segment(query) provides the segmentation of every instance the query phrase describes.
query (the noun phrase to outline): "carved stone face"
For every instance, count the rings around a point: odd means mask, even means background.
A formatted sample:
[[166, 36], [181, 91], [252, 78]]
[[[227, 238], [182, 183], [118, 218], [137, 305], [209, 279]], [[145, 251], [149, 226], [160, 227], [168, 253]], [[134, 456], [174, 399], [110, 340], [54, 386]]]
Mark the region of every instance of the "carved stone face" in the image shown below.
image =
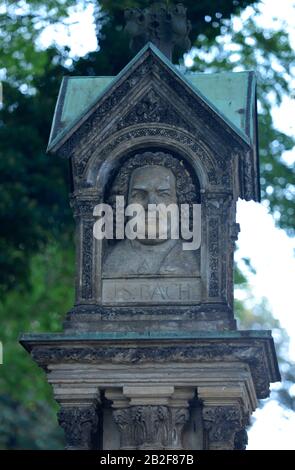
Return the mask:
[[[172, 203], [177, 204], [176, 187], [176, 180], [172, 171], [168, 168], [156, 165], [152, 165], [135, 169], [131, 175], [129, 187], [128, 200], [128, 204], [140, 204], [144, 207], [146, 214], [145, 234], [147, 238], [148, 230], [148, 220], [147, 216], [148, 204], [163, 204], [167, 206]], [[159, 239], [159, 218], [162, 216], [158, 212], [156, 217], [149, 221], [150, 224], [155, 224], [156, 239], [147, 239], [138, 240], [142, 243], [147, 244], [157, 244], [166, 240]], [[170, 236], [171, 222], [168, 217], [167, 235]]]
[[[114, 244], [109, 246], [103, 265], [103, 276], [107, 279], [132, 277], [134, 285], [136, 277], [149, 276], [173, 276], [177, 277], [198, 276], [200, 263], [199, 254], [183, 250], [183, 240], [173, 236], [173, 230], [179, 222], [179, 211], [174, 211], [175, 207], [166, 208], [167, 206], [193, 202], [192, 197], [197, 195], [190, 176], [181, 163], [172, 155], [161, 152], [145, 152], [127, 160], [121, 167], [113, 184], [110, 201], [113, 202], [115, 196], [120, 195], [126, 198], [127, 205], [136, 204], [141, 206], [145, 212], [145, 218], [136, 225], [136, 239], [129, 239], [128, 236]], [[147, 206], [154, 204], [158, 209], [151, 218], [151, 207]], [[122, 295], [129, 295], [128, 286]], [[134, 212], [138, 212], [138, 208], [134, 207]], [[111, 298], [116, 294], [110, 293]], [[137, 294], [133, 293], [133, 300]], [[178, 220], [173, 220], [174, 215]], [[163, 210], [159, 210], [160, 204]], [[139, 285], [135, 288], [141, 289]], [[152, 233], [152, 238], [148, 236]]]

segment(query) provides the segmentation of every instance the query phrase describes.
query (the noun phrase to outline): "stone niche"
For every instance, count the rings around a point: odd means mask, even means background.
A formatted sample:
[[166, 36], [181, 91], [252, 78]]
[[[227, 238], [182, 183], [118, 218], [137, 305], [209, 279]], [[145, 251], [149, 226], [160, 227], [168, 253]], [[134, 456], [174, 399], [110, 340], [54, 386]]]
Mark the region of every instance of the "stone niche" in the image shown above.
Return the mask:
[[[259, 399], [269, 396], [269, 383], [280, 379], [271, 331], [237, 331], [233, 308], [233, 252], [239, 229], [236, 219], [236, 199], [259, 201], [259, 175], [256, 136], [255, 77], [252, 72], [216, 74], [183, 74], [153, 45], [148, 43], [117, 77], [67, 77], [63, 80], [56, 108], [48, 149], [51, 154], [69, 159], [72, 182], [71, 204], [76, 222], [76, 303], [65, 318], [63, 334], [22, 335], [21, 343], [44, 370], [60, 405], [59, 422], [64, 427], [68, 449], [243, 449], [246, 444], [246, 427]], [[124, 196], [126, 202], [193, 204], [201, 204], [200, 230], [202, 239], [199, 248], [192, 251], [182, 250], [183, 240], [169, 239], [162, 243], [146, 244], [138, 240], [120, 239], [99, 241], [92, 235], [97, 218], [95, 207], [102, 202], [114, 205], [117, 196]]]

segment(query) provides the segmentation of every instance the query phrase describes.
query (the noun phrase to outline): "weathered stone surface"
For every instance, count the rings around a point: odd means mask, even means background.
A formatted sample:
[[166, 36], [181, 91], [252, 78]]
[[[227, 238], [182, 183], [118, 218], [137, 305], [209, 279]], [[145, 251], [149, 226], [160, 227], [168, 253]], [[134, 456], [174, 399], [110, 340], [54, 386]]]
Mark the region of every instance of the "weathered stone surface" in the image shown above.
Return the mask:
[[182, 4], [172, 5], [167, 5], [167, 3], [158, 1], [153, 1], [149, 7], [141, 10], [137, 8], [133, 9], [128, 8], [125, 12], [126, 25], [125, 30], [131, 37], [130, 46], [132, 50], [137, 51], [150, 41], [157, 45], [160, 50], [170, 59], [172, 59], [172, 53], [175, 45], [179, 46], [185, 51], [189, 49], [190, 45], [189, 34], [191, 29], [191, 25], [186, 16], [186, 9]]
[[[171, 302], [184, 303], [194, 301], [200, 301], [201, 297], [200, 293], [192, 299], [187, 293], [183, 301], [181, 294], [171, 299], [171, 293], [176, 287], [170, 288], [168, 293], [167, 285], [157, 289], [156, 283], [166, 276], [172, 277], [177, 282], [178, 278], [200, 276], [200, 254], [195, 251], [191, 252], [183, 250], [183, 242], [180, 238], [172, 240], [172, 215], [168, 216], [163, 212], [155, 212], [154, 218], [148, 217], [149, 204], [161, 205], [166, 208], [173, 204], [180, 214], [179, 204], [184, 203], [191, 205], [198, 200], [198, 189], [193, 182], [192, 178], [178, 159], [167, 153], [159, 152], [144, 152], [131, 157], [123, 163], [109, 190], [109, 195], [107, 199], [116, 214], [116, 207], [114, 202], [118, 196], [123, 197], [126, 205], [131, 204], [140, 204], [144, 211], [145, 219], [142, 229], [141, 238], [134, 240], [115, 240], [115, 244], [110, 244], [105, 255], [103, 265], [103, 276], [108, 279], [121, 278], [121, 288], [117, 282], [105, 300], [103, 284], [103, 303], [119, 302], [124, 305], [130, 302], [145, 303]], [[150, 282], [146, 279], [140, 282], [140, 279], [150, 275], [158, 276], [151, 293], [143, 292], [145, 285]], [[144, 238], [152, 231], [156, 234], [153, 239]], [[162, 234], [160, 225], [161, 220], [166, 229]], [[132, 281], [125, 281], [129, 286], [124, 284], [124, 278], [132, 277]], [[104, 281], [105, 285], [110, 286], [110, 281]], [[158, 298], [150, 298], [155, 294]]]
[[207, 448], [211, 450], [234, 450], [234, 441], [236, 433], [240, 432], [242, 425], [241, 409], [239, 407], [227, 406], [215, 406], [207, 407], [205, 406], [203, 410], [203, 417], [205, 430], [207, 431]]
[[248, 438], [247, 431], [244, 429], [242, 429], [235, 434], [234, 441], [234, 450], [246, 450], [246, 447], [248, 443]]
[[162, 385], [156, 384], [152, 385], [142, 385], [141, 384], [124, 386], [120, 395], [120, 389], [106, 389], [106, 396], [112, 402], [113, 414], [114, 420], [117, 424], [120, 431], [121, 440], [120, 449], [173, 449], [175, 450], [183, 448], [183, 429], [189, 418], [189, 400], [194, 396], [194, 388], [183, 387], [175, 389], [173, 386]]
[[71, 450], [90, 450], [94, 448], [94, 437], [98, 430], [98, 411], [94, 406], [88, 407], [84, 407], [63, 407], [58, 413], [58, 421], [61, 427], [64, 429], [66, 441], [66, 449]]
[[133, 406], [129, 408], [122, 408], [114, 411], [114, 420], [119, 427], [122, 438], [121, 443], [121, 449], [182, 449], [181, 438], [181, 432], [189, 417], [188, 410], [184, 408], [170, 408], [163, 406], [141, 405], [143, 406]]
[[123, 364], [131, 366], [148, 363], [159, 364], [180, 363], [184, 365], [192, 362], [200, 364], [205, 364], [209, 363], [222, 364], [230, 362], [244, 363], [250, 367], [258, 398], [266, 398], [269, 394], [269, 382], [280, 380], [272, 338], [262, 332], [243, 332], [197, 333], [173, 335], [168, 333], [134, 335], [131, 331], [130, 334], [103, 333], [96, 335], [92, 333], [77, 336], [55, 335], [47, 337], [40, 335], [24, 336], [21, 341], [32, 354], [33, 358], [41, 367], [48, 367], [52, 364], [64, 363], [73, 364], [77, 363], [92, 364]]
[[201, 294], [201, 285], [200, 280], [195, 280], [188, 278], [180, 279], [176, 278], [172, 279], [155, 278], [153, 279], [148, 278], [144, 279], [109, 279], [103, 281], [102, 293], [103, 303], [106, 305], [110, 304], [113, 305], [127, 304], [132, 305], [165, 305], [170, 304], [174, 305], [183, 304], [192, 304], [199, 301]]

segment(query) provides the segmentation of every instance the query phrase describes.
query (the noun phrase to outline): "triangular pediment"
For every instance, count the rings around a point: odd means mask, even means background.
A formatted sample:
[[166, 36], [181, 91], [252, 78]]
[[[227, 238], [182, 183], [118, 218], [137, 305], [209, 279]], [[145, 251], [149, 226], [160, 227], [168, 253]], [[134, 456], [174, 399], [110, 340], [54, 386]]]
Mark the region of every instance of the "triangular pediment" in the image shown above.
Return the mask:
[[[173, 118], [175, 126], [184, 119], [188, 128], [194, 122], [199, 124], [203, 122], [210, 130], [220, 136], [226, 134], [234, 140], [237, 145], [251, 146], [249, 137], [214, 106], [193, 84], [193, 80], [189, 81], [168, 61], [154, 45], [148, 44], [122, 71], [114, 80], [109, 77], [101, 77], [95, 90], [91, 86], [92, 77], [88, 77], [75, 84], [76, 88], [72, 88], [71, 93], [67, 94], [65, 88], [68, 80], [64, 81], [60, 92], [48, 148], [53, 153], [57, 153], [59, 149], [85, 126], [91, 127], [91, 122], [102, 123], [113, 118], [112, 113], [120, 120], [128, 108], [133, 105], [134, 109], [127, 112], [126, 119], [136, 123], [136, 119], [140, 120], [140, 114], [149, 116], [151, 122], [159, 122], [159, 114], [166, 113], [166, 122]], [[79, 99], [79, 86], [83, 88], [85, 101], [89, 105], [85, 108]], [[165, 107], [166, 111], [160, 109], [166, 89], [166, 95], [174, 95], [174, 100], [167, 96]], [[72, 106], [75, 110], [75, 117], [71, 119], [69, 100], [73, 101]], [[145, 90], [148, 95], [148, 102], [144, 102], [147, 97], [140, 95], [140, 90]], [[184, 109], [182, 113], [178, 104], [182, 102]], [[131, 104], [127, 102], [128, 95], [132, 96]], [[191, 110], [193, 114], [187, 113], [185, 107]], [[135, 96], [137, 89], [139, 94]], [[133, 113], [137, 113], [137, 117]]]
[[151, 123], [161, 123], [175, 126], [179, 128], [190, 130], [194, 133], [194, 128], [191, 124], [189, 119], [184, 110], [180, 110], [176, 101], [169, 99], [169, 95], [157, 85], [156, 81], [151, 81], [148, 86], [143, 88], [137, 96], [137, 100], [130, 106], [126, 106], [116, 123], [114, 130], [119, 130], [122, 128], [138, 124]]

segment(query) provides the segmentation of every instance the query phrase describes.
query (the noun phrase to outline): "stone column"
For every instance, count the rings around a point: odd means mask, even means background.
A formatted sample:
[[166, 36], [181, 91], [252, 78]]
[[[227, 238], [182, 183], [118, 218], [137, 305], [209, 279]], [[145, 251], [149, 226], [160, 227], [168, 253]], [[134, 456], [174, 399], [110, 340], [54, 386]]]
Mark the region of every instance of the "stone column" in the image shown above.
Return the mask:
[[240, 432], [242, 428], [242, 420], [241, 411], [238, 406], [205, 406], [203, 410], [203, 414], [204, 428], [207, 434], [206, 445], [207, 449], [212, 450], [231, 450], [235, 449], [235, 435]]
[[[89, 450], [97, 448], [98, 440], [99, 418], [99, 411], [94, 404], [91, 406], [82, 406], [78, 407], [68, 406], [62, 406], [61, 410], [58, 413], [58, 421], [61, 427], [64, 429], [66, 441], [66, 450]], [[97, 440], [97, 443], [94, 441]]]
[[[248, 372], [244, 366], [236, 366], [235, 375], [231, 369], [229, 376], [226, 372], [225, 364], [220, 365], [220, 373], [224, 369], [223, 380], [221, 380], [202, 385], [198, 389], [198, 398], [202, 401], [203, 407], [202, 413], [203, 423], [203, 427], [205, 432], [204, 449], [215, 450], [224, 450], [245, 449], [247, 442], [247, 434], [245, 430], [249, 420], [249, 417], [257, 405], [257, 402], [252, 380], [244, 382]], [[236, 381], [233, 380], [234, 375], [236, 376]]]
[[184, 388], [175, 390], [174, 386], [133, 386], [123, 387], [123, 389], [107, 390], [106, 395], [113, 403], [113, 414], [114, 420], [118, 426], [120, 433], [120, 449], [161, 450], [165, 449], [178, 450], [183, 449], [182, 444], [182, 434], [184, 426], [189, 418], [189, 401], [192, 397], [194, 393], [193, 389]]
[[73, 312], [79, 312], [78, 305], [90, 306], [95, 304], [101, 300], [101, 241], [96, 240], [93, 235], [93, 229], [96, 219], [93, 214], [94, 207], [101, 202], [101, 194], [95, 190], [89, 189], [85, 189], [82, 191], [76, 191], [71, 197], [71, 206], [73, 210], [76, 226], [76, 264], [77, 268], [76, 279], [76, 300], [75, 304], [76, 308], [72, 309]]
[[86, 384], [81, 380], [71, 378], [72, 371], [70, 367], [63, 370], [56, 370], [56, 376], [54, 379], [51, 372], [48, 379], [53, 387], [54, 393], [54, 397], [61, 407], [58, 413], [58, 419], [59, 425], [64, 429], [66, 443], [65, 448], [68, 450], [98, 450], [101, 448], [102, 428], [102, 415], [100, 399], [100, 393], [97, 385], [90, 383]]

